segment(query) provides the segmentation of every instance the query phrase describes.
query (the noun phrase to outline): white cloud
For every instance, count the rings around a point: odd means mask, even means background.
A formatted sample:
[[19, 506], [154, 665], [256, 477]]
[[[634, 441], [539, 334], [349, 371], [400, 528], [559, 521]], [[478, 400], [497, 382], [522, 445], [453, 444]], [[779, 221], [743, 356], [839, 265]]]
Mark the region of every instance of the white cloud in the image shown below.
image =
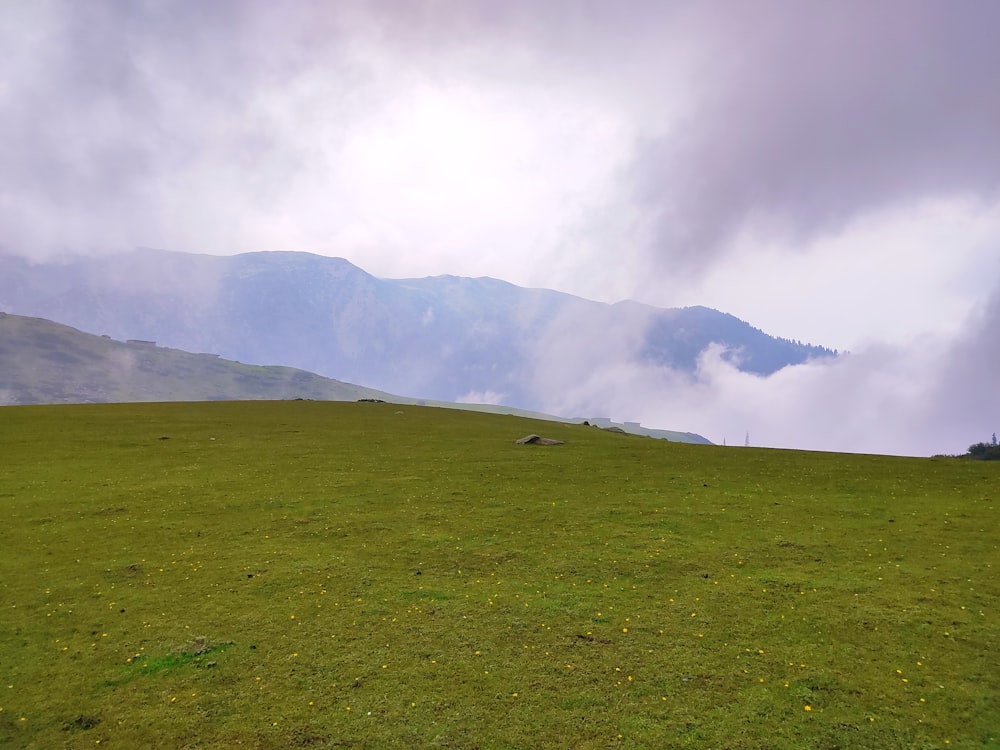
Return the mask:
[[724, 260], [712, 266], [698, 279], [651, 273], [637, 296], [647, 301], [669, 299], [680, 305], [700, 304], [721, 309], [747, 320], [771, 334], [850, 351], [879, 340], [904, 344], [926, 333], [953, 336], [960, 332], [974, 306], [988, 295], [1000, 274], [1000, 202], [987, 204], [971, 199], [931, 200], [859, 217], [835, 234], [817, 238], [802, 247], [790, 246], [789, 241], [745, 231]]
[[874, 343], [834, 360], [820, 360], [785, 368], [767, 377], [740, 372], [716, 345], [703, 352], [694, 377], [662, 367], [632, 364], [637, 345], [606, 331], [590, 331], [595, 339], [619, 342], [603, 357], [564, 346], [552, 353], [560, 368], [547, 367], [550, 360], [540, 359], [539, 370], [551, 376], [535, 383], [544, 410], [568, 416], [603, 414], [618, 420], [637, 420], [648, 426], [696, 432], [718, 443], [741, 444], [747, 432], [754, 446], [905, 455], [961, 454], [971, 443], [987, 439], [1000, 425], [1000, 392], [996, 387], [996, 374], [1000, 369], [1000, 339], [994, 335], [1000, 322], [1000, 286], [987, 305], [980, 306], [966, 319], [963, 333], [954, 338], [927, 335], [914, 339], [905, 347]]
[[503, 404], [506, 397], [505, 393], [486, 390], [488, 391], [470, 391], [456, 399], [456, 403], [469, 404], [478, 404], [499, 405]]

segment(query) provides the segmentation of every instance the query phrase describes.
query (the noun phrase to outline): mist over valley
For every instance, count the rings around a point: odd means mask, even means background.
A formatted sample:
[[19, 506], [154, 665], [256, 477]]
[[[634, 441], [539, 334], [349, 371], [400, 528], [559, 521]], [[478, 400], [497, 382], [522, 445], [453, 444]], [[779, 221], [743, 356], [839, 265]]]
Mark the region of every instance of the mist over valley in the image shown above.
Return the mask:
[[380, 279], [343, 259], [293, 252], [263, 252], [219, 257], [140, 248], [132, 253], [31, 262], [13, 255], [0, 255], [0, 309], [11, 314], [41, 317], [123, 341], [132, 339], [255, 365], [282, 365], [412, 398], [499, 404], [565, 416], [604, 416], [637, 421], [643, 414], [622, 413], [608, 396], [620, 371], [655, 372], [694, 381], [706, 351], [743, 373], [765, 377], [789, 366], [836, 355], [829, 349], [776, 338], [726, 313], [704, 307], [658, 308], [633, 302], [601, 303], [546, 289], [526, 289], [497, 279], [448, 276], [405, 279]]

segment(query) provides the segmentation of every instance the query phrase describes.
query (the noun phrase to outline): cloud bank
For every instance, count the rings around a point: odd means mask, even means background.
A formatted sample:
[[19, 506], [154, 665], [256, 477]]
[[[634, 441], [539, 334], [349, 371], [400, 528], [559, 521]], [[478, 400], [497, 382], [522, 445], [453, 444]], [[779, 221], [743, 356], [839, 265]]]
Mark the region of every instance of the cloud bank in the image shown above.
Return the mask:
[[634, 178], [655, 217], [655, 245], [666, 258], [703, 266], [726, 247], [728, 241], [747, 227], [784, 236], [800, 246], [812, 238], [840, 230], [855, 217], [933, 196], [971, 194], [994, 203], [1000, 190], [1000, 143], [994, 126], [1000, 121], [1000, 91], [993, 81], [1000, 57], [992, 32], [1000, 22], [1000, 5], [975, 1], [960, 7], [944, 2], [848, 2], [841, 3], [758, 2], [702, 5], [691, 22], [705, 42], [701, 55], [705, 81], [696, 110], [672, 132], [645, 145], [635, 159]]
[[996, 387], [1000, 370], [1000, 289], [969, 319], [966, 333], [952, 340], [928, 336], [905, 347], [875, 343], [853, 353], [785, 368], [767, 377], [740, 371], [717, 345], [703, 351], [695, 374], [683, 373], [665, 367], [634, 365], [639, 344], [625, 332], [589, 329], [594, 339], [610, 343], [599, 354], [576, 338], [560, 336], [556, 326], [553, 342], [544, 342], [538, 349], [535, 388], [544, 410], [569, 416], [611, 416], [618, 420], [642, 421], [644, 425], [696, 432], [719, 444], [742, 445], [746, 435], [753, 446], [916, 456], [963, 453], [971, 443], [989, 440], [1000, 414], [1000, 390]]

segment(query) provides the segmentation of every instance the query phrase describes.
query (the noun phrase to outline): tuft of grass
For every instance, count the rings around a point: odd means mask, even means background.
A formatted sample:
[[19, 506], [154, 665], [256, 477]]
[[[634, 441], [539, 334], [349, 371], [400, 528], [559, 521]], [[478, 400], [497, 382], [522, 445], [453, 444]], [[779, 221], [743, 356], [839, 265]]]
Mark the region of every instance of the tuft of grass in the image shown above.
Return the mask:
[[[997, 747], [1000, 730], [1000, 683], [993, 658], [1000, 647], [996, 464], [684, 445], [514, 417], [387, 404], [294, 402], [6, 407], [0, 411], [0, 605], [0, 747], [277, 747], [878, 748]], [[559, 447], [517, 446], [514, 439], [533, 432], [567, 441]]]

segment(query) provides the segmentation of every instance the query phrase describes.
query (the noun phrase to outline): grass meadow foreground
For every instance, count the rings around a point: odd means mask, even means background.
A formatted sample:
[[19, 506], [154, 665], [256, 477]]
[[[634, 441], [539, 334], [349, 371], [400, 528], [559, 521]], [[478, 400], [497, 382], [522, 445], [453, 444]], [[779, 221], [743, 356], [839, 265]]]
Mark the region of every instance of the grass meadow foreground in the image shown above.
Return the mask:
[[[996, 513], [1000, 464], [685, 445], [604, 432], [594, 428], [451, 410], [361, 403], [258, 402], [0, 408], [0, 747], [505, 748], [959, 748], [1000, 746], [1000, 566]], [[513, 441], [531, 431], [567, 441], [559, 447], [517, 446]]]

